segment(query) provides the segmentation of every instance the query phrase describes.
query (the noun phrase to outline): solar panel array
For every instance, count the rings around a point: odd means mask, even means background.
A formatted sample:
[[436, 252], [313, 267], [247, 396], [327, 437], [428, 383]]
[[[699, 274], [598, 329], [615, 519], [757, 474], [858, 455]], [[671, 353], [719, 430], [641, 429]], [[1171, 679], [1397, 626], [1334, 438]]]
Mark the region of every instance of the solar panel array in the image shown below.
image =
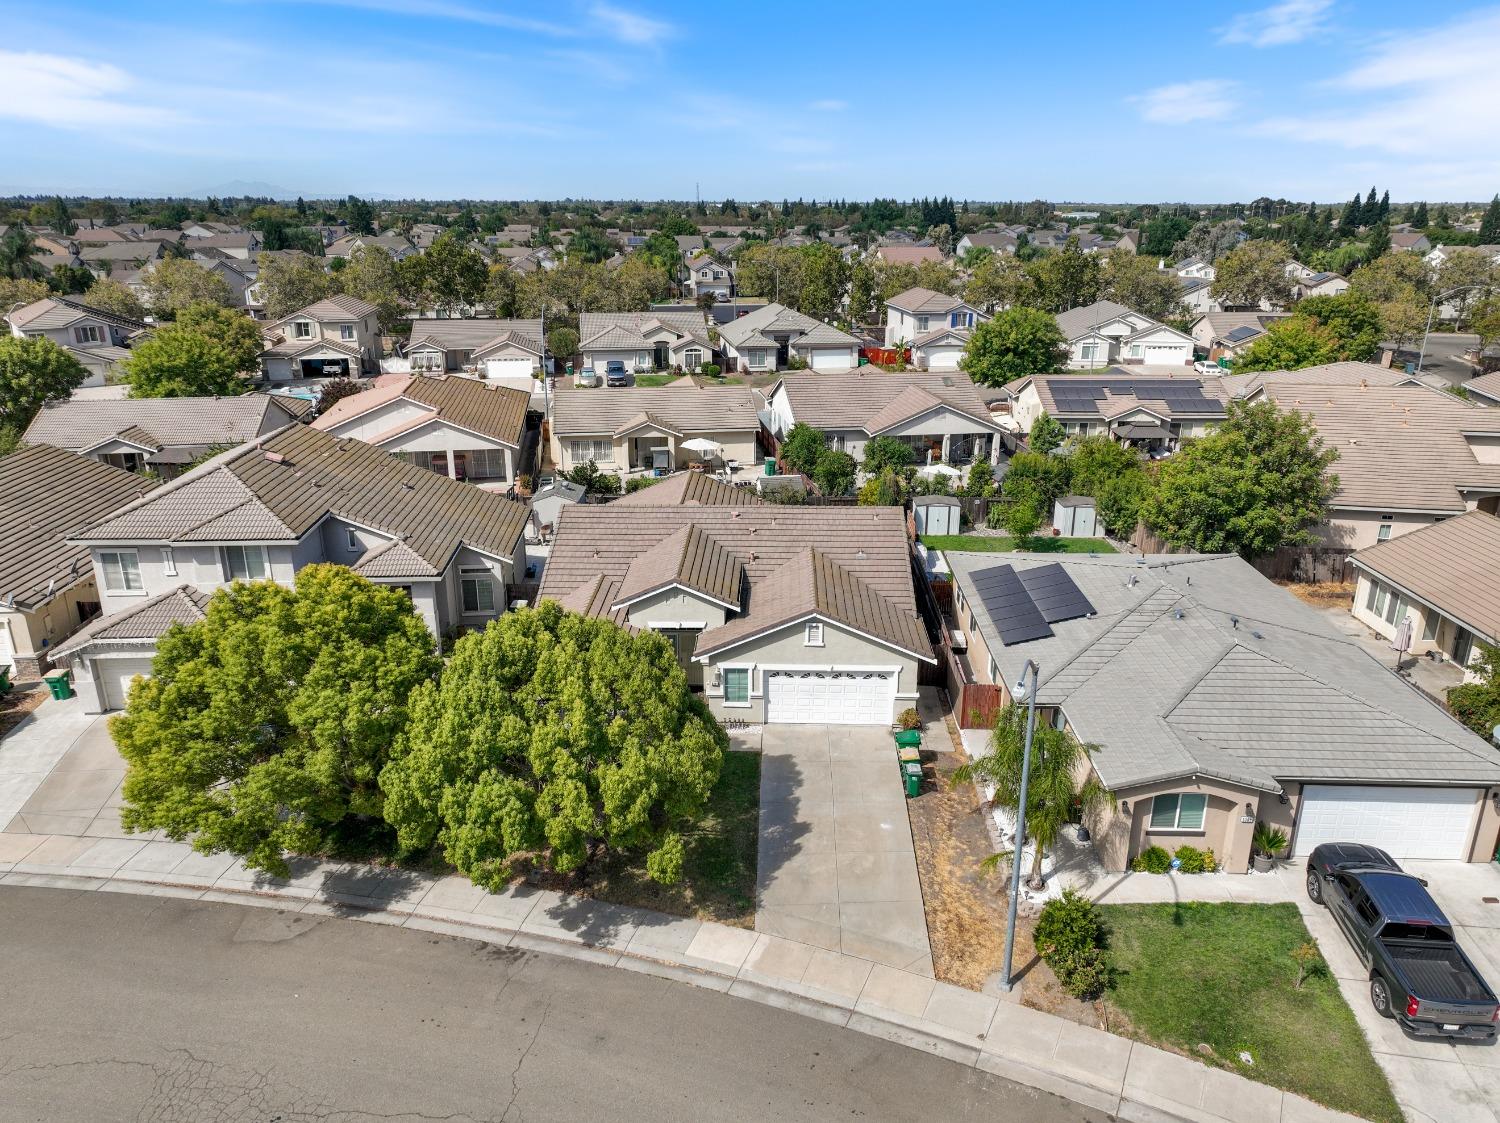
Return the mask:
[[1093, 614], [1095, 609], [1064, 568], [1058, 562], [1019, 571], [1010, 565], [1000, 565], [974, 573], [971, 577], [975, 594], [988, 613], [1005, 646], [1053, 636], [1052, 624]]
[[1233, 329], [1225, 335], [1225, 339], [1229, 342], [1238, 342], [1256, 335], [1260, 333], [1261, 329], [1248, 326], [1241, 326]]
[[1103, 379], [1068, 376], [1049, 380], [1049, 389], [1059, 412], [1096, 412], [1098, 403], [1108, 394], [1133, 396], [1142, 401], [1161, 402], [1174, 412], [1197, 413], [1212, 413], [1223, 409], [1220, 401], [1204, 394], [1201, 380], [1192, 379], [1165, 379], [1135, 378]]

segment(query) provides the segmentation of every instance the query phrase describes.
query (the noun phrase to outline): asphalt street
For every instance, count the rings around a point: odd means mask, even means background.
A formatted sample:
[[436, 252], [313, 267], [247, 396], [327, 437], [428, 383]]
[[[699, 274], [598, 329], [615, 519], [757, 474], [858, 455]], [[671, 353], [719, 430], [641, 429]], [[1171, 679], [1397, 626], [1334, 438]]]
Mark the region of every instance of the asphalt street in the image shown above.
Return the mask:
[[[1421, 363], [1425, 382], [1438, 387], [1466, 382], [1474, 376], [1474, 368], [1461, 357], [1464, 351], [1477, 345], [1478, 337], [1474, 334], [1434, 332], [1428, 336], [1426, 350]], [[1419, 338], [1407, 346], [1398, 357], [1400, 361], [1417, 362], [1420, 342]]]
[[407, 1121], [684, 1120], [1025, 1120], [1036, 1123], [1108, 1119], [1094, 1111], [933, 1056], [786, 1011], [638, 973], [467, 940], [342, 919], [309, 917], [274, 909], [131, 895], [0, 886], [0, 1120], [302, 1123], [372, 1119]]

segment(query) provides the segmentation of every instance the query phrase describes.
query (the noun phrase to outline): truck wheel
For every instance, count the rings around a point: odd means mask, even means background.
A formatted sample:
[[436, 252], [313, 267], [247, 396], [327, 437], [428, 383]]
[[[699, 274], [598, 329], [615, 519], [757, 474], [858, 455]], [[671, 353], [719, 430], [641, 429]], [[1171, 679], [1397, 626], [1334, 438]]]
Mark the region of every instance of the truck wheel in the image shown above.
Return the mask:
[[1322, 893], [1321, 882], [1315, 869], [1310, 866], [1307, 873], [1306, 882], [1307, 895], [1316, 904], [1322, 905]]
[[1379, 976], [1375, 976], [1371, 981], [1370, 994], [1373, 1007], [1380, 1016], [1387, 1018], [1393, 1018], [1393, 1014], [1389, 992], [1385, 981]]

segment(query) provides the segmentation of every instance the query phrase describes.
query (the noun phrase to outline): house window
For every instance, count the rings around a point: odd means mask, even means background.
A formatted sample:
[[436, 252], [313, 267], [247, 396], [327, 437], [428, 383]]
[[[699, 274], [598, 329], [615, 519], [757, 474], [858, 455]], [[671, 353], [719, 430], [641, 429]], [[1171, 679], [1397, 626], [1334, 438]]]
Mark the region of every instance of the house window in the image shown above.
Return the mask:
[[1154, 831], [1177, 831], [1202, 832], [1206, 806], [1206, 795], [1189, 793], [1156, 795], [1152, 801], [1150, 816], [1150, 829]]
[[496, 449], [473, 449], [463, 454], [467, 463], [467, 474], [469, 478], [497, 479], [502, 480], [507, 478], [506, 466], [503, 451]]
[[177, 576], [177, 571], [173, 549], [169, 547], [162, 548], [162, 562], [164, 574], [168, 576]]
[[1426, 611], [1424, 619], [1424, 626], [1422, 637], [1424, 641], [1435, 641], [1440, 621], [1440, 618], [1436, 612], [1432, 611]]
[[340, 326], [340, 339], [346, 341], [352, 341], [355, 337], [355, 330], [353, 325], [345, 324]]
[[113, 551], [100, 553], [99, 557], [106, 591], [119, 593], [138, 592], [143, 591], [143, 584], [139, 567], [138, 557], [135, 551]]
[[767, 364], [767, 351], [763, 349], [751, 349], [748, 354], [749, 360], [749, 364], [752, 369], [759, 369], [764, 368]]
[[312, 338], [312, 326], [310, 322], [298, 320], [292, 324], [293, 336], [296, 339], [308, 339]]
[[358, 532], [353, 528], [346, 528], [346, 547], [349, 552], [354, 553], [359, 553], [362, 549], [362, 545], [358, 536]]
[[434, 371], [440, 371], [444, 369], [445, 361], [445, 353], [427, 351], [413, 353], [410, 358], [412, 369], [419, 372]]
[[1137, 343], [1130, 344], [1130, 353], [1131, 357], [1140, 357], [1142, 353], [1142, 349], [1141, 345]]
[[81, 325], [75, 328], [75, 338], [77, 342], [85, 344], [99, 343], [103, 341], [102, 330], [98, 325]]
[[613, 444], [607, 440], [574, 440], [569, 442], [571, 458], [575, 465], [583, 464], [591, 460], [596, 463], [609, 464], [613, 462]]
[[494, 586], [488, 570], [471, 570], [472, 576], [461, 576], [461, 586], [463, 610], [464, 614], [489, 614], [495, 612], [494, 595]]
[[951, 314], [950, 319], [950, 327], [957, 328], [967, 328], [972, 327], [973, 321], [973, 314], [968, 312], [960, 311]]
[[805, 646], [811, 646], [820, 647], [824, 645], [823, 623], [814, 621], [807, 624], [805, 631]]
[[1092, 361], [1096, 359], [1097, 355], [1097, 344], [1089, 343], [1080, 345], [1080, 359], [1086, 361]]
[[1382, 542], [1387, 541], [1391, 538], [1393, 527], [1391, 523], [1383, 523], [1378, 527], [1377, 534], [1377, 541]]
[[242, 580], [251, 581], [265, 579], [270, 575], [265, 546], [226, 546], [223, 550], [223, 565], [227, 580]]
[[695, 348], [689, 348], [683, 352], [683, 360], [685, 369], [692, 371], [696, 370], [702, 363], [702, 353], [701, 349]]
[[918, 315], [916, 318], [916, 331], [919, 333], [924, 333], [928, 331], [930, 327], [930, 316], [926, 315]]
[[723, 687], [724, 701], [726, 705], [749, 706], [750, 669], [746, 668], [725, 668], [723, 672]]
[[989, 657], [988, 664], [989, 679], [992, 684], [998, 682], [998, 667], [993, 657]]

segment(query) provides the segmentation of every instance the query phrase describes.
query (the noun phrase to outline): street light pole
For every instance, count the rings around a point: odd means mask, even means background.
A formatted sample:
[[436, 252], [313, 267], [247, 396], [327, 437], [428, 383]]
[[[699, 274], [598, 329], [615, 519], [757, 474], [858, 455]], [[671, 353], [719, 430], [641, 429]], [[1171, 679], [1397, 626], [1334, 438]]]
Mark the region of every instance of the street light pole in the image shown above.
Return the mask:
[[1491, 287], [1484, 284], [1475, 284], [1456, 287], [1439, 293], [1435, 293], [1431, 300], [1426, 324], [1419, 353], [1419, 358], [1413, 375], [1418, 375], [1422, 373], [1426, 347], [1436, 307], [1439, 301], [1456, 293], [1476, 289], [1483, 289]]
[[1035, 725], [1035, 711], [1039, 669], [1035, 661], [1028, 659], [1016, 684], [1017, 691], [1026, 690], [1028, 675], [1030, 680], [1024, 741], [1022, 770], [1016, 820], [1015, 842], [1012, 859], [1012, 882], [1008, 906], [1007, 930], [1000, 988], [1006, 992], [1013, 990], [1012, 961], [1017, 919], [1017, 910], [1021, 879], [1022, 852], [1024, 841], [1031, 755]]

